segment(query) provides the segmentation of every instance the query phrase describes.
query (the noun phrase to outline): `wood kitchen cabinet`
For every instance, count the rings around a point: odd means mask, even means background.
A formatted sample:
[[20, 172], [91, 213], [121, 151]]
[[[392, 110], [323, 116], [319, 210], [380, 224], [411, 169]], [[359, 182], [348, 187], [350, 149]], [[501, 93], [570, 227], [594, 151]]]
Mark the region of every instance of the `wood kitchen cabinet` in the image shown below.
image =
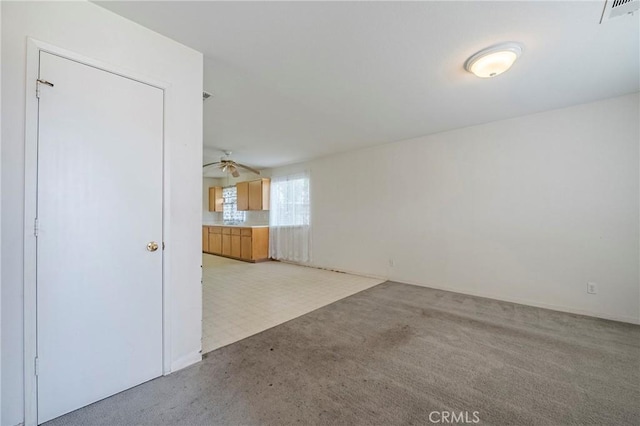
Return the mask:
[[254, 262], [268, 260], [269, 256], [269, 227], [236, 227], [214, 226], [203, 226], [203, 251], [212, 254], [219, 255], [245, 261]]
[[270, 179], [264, 178], [245, 182], [240, 182], [236, 184], [237, 194], [237, 210], [249, 210], [254, 211], [269, 210], [270, 198]]
[[209, 247], [209, 227], [205, 226], [203, 226], [202, 231], [202, 251], [205, 252], [210, 252]]
[[242, 228], [249, 231], [247, 235], [243, 234], [242, 238], [250, 237], [250, 240], [245, 242], [245, 252], [241, 253], [243, 258], [243, 259], [253, 261], [267, 260], [269, 257], [269, 227], [260, 227], [258, 228]]
[[231, 235], [230, 242], [231, 246], [230, 251], [230, 256], [237, 258], [241, 257], [241, 228], [231, 228]]
[[209, 188], [209, 211], [214, 212], [223, 212], [223, 204], [222, 187], [218, 186]]
[[252, 239], [251, 235], [247, 236], [242, 235], [244, 236], [241, 236], [241, 252], [240, 257], [244, 260], [252, 260]]
[[270, 192], [270, 179], [262, 178], [262, 179], [251, 181], [249, 183], [249, 210], [269, 210]]
[[219, 255], [222, 254], [222, 228], [217, 226], [213, 227], [209, 227], [209, 248], [208, 252], [210, 253]]
[[244, 211], [249, 210], [249, 182], [236, 182], [237, 200], [237, 211]]
[[223, 227], [222, 230], [222, 252], [221, 250], [222, 255], [227, 256], [231, 256], [231, 228], [225, 227]]

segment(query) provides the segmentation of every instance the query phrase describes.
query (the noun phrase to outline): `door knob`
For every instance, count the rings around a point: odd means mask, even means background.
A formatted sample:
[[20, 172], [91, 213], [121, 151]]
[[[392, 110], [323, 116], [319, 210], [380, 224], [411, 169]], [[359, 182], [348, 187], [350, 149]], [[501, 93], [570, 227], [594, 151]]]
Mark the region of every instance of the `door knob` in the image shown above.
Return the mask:
[[157, 250], [158, 248], [159, 247], [157, 242], [152, 241], [147, 244], [147, 250], [151, 252], [153, 252]]

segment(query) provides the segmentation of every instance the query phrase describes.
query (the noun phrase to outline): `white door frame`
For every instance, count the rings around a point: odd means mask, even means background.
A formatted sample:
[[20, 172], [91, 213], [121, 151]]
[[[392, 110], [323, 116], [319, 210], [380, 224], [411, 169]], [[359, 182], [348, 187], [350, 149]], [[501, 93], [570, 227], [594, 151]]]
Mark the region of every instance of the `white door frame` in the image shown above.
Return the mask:
[[[24, 329], [24, 426], [37, 426], [37, 386], [35, 360], [37, 352], [37, 334], [36, 263], [37, 255], [34, 229], [37, 210], [37, 167], [38, 145], [38, 101], [36, 97], [36, 81], [38, 77], [40, 51], [46, 52], [143, 83], [164, 90], [163, 127], [166, 128], [166, 90], [170, 87], [169, 83], [135, 73], [118, 66], [105, 63], [28, 37], [27, 44], [26, 81], [25, 150], [24, 223], [24, 263], [23, 267], [24, 293], [23, 321]], [[168, 261], [170, 253], [169, 248], [162, 251], [163, 285], [163, 375], [171, 373], [170, 297]], [[165, 136], [163, 131], [163, 213], [163, 246], [170, 234], [169, 224], [165, 219], [170, 217], [169, 212], [168, 155], [165, 144]]]

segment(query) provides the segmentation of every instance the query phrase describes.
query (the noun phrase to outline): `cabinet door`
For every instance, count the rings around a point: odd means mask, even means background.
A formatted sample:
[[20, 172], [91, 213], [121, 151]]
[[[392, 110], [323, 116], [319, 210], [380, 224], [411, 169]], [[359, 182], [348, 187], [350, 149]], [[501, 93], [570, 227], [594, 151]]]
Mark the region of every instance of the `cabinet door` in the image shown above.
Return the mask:
[[262, 228], [254, 228], [252, 231], [252, 252], [253, 260], [263, 260], [269, 258], [269, 227], [264, 227]]
[[211, 212], [215, 212], [215, 187], [209, 187], [209, 198], [208, 200], [209, 204], [208, 210]]
[[262, 210], [262, 180], [256, 180], [248, 182], [248, 210]]
[[241, 257], [241, 236], [239, 235], [231, 235], [231, 256], [239, 258]]
[[222, 212], [223, 208], [222, 187], [217, 186], [215, 187], [209, 187], [209, 211], [214, 212]]
[[209, 236], [209, 252], [213, 254], [222, 254], [222, 235], [219, 233], [210, 233]]
[[227, 256], [231, 256], [231, 235], [229, 234], [224, 234], [224, 233], [221, 235], [222, 239], [222, 254]]
[[202, 251], [205, 252], [209, 252], [209, 228], [203, 225], [202, 230]]
[[223, 189], [221, 186], [217, 186], [216, 188], [215, 186], [215, 196], [216, 202], [215, 206], [216, 212], [223, 212], [223, 205], [224, 201], [223, 196]]
[[244, 211], [249, 210], [249, 182], [240, 182], [236, 184], [237, 194], [237, 211]]
[[270, 208], [270, 179], [263, 178], [262, 181], [262, 207], [261, 205], [262, 210], [269, 210]]
[[244, 260], [252, 260], [252, 236], [248, 235], [250, 236], [241, 236], [241, 258]]

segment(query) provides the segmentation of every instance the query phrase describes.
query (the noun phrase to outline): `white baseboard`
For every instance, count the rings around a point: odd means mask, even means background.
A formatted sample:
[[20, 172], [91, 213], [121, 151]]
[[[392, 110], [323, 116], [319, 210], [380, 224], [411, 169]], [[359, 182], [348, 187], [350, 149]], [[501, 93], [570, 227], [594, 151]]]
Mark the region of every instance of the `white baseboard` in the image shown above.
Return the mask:
[[506, 297], [490, 293], [481, 292], [457, 289], [453, 289], [449, 287], [402, 280], [395, 281], [393, 278], [387, 277], [377, 276], [361, 272], [333, 268], [301, 263], [282, 261], [285, 263], [289, 263], [297, 265], [361, 276], [370, 278], [379, 279], [382, 281], [391, 281], [451, 292], [502, 301], [563, 312], [599, 318], [616, 321], [640, 325], [640, 317], [610, 315], [610, 314], [580, 309], [559, 305], [542, 303], [525, 299]]
[[355, 275], [367, 278], [376, 279], [380, 280], [382, 282], [389, 280], [389, 278], [381, 276], [374, 275], [362, 272], [341, 269], [337, 269], [308, 263], [301, 263], [292, 261], [271, 259], [274, 261], [290, 264], [298, 266], [309, 267], [311, 268], [325, 270], [333, 272], [344, 273], [352, 275]]
[[202, 357], [200, 351], [196, 351], [186, 355], [176, 360], [172, 361], [171, 366], [171, 373], [175, 372], [201, 361]]
[[549, 304], [518, 298], [506, 297], [489, 293], [447, 288], [449, 287], [407, 281], [403, 280], [398, 282], [429, 288], [462, 294], [519, 304], [563, 312], [587, 316], [616, 321], [640, 325], [640, 318], [628, 316], [620, 316], [580, 309], [559, 305]]

